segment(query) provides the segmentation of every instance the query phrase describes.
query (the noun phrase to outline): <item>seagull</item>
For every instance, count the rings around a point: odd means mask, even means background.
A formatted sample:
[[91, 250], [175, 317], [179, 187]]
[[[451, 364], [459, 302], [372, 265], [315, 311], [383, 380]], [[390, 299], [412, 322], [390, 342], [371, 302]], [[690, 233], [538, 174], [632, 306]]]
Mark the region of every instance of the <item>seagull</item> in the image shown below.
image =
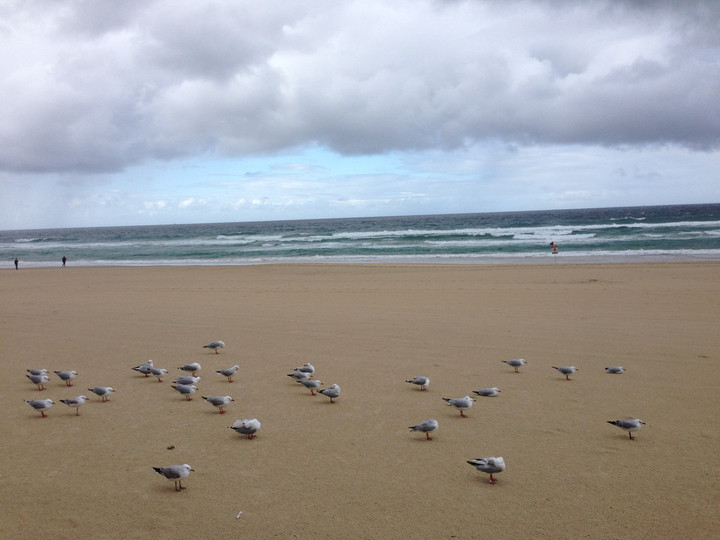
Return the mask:
[[510, 360], [502, 360], [502, 362], [514, 367], [515, 373], [519, 373], [519, 368], [527, 363], [524, 359], [512, 359]]
[[180, 376], [174, 381], [174, 384], [183, 385], [195, 385], [199, 383], [202, 377], [184, 376]]
[[334, 404], [334, 399], [340, 396], [341, 390], [340, 386], [334, 383], [331, 387], [318, 391], [319, 393], [324, 395], [330, 398], [330, 402]]
[[490, 474], [490, 483], [493, 484], [497, 482], [493, 477], [493, 475], [505, 471], [506, 467], [505, 463], [502, 457], [488, 457], [486, 458], [479, 458], [467, 461], [467, 463], [473, 466], [479, 471]]
[[414, 378], [404, 382], [418, 385], [422, 391], [427, 390], [430, 383], [430, 378], [423, 376], [418, 376]]
[[76, 415], [79, 415], [79, 407], [83, 405], [87, 399], [85, 395], [81, 395], [74, 398], [62, 399], [59, 401], [70, 407], [76, 408]]
[[168, 369], [162, 368], [150, 367], [150, 373], [158, 378], [158, 382], [163, 382], [161, 377], [168, 373]]
[[181, 485], [182, 480], [189, 476], [190, 472], [194, 472], [190, 465], [186, 464], [182, 465], [171, 465], [163, 467], [153, 467], [154, 470], [169, 480], [175, 481], [175, 491], [180, 491], [185, 488]]
[[171, 387], [184, 396], [188, 402], [193, 399], [189, 396], [197, 391], [197, 387], [194, 385], [176, 384], [178, 385], [171, 385]]
[[49, 382], [49, 377], [43, 374], [39, 375], [28, 374], [27, 376], [29, 380], [38, 386], [38, 390], [41, 391], [46, 390], [45, 383]]
[[234, 400], [231, 396], [215, 396], [207, 397], [203, 396], [201, 397], [211, 404], [219, 409], [220, 415], [225, 413], [224, 407]]
[[228, 382], [231, 383], [233, 382], [232, 377], [239, 369], [239, 365], [234, 365], [233, 367], [225, 369], [219, 370], [216, 372], [228, 378]]
[[579, 369], [574, 366], [559, 366], [561, 367], [552, 366], [553, 368], [557, 370], [561, 373], [565, 375], [567, 380], [570, 380], [569, 375], [573, 374], [574, 373]]
[[606, 367], [605, 370], [607, 373], [616, 374], [620, 374], [624, 372], [625, 368], [621, 366], [613, 366], [611, 367]]
[[299, 371], [303, 372], [308, 373], [311, 375], [315, 373], [315, 368], [312, 364], [308, 363], [306, 363], [302, 366], [294, 368], [295, 371]]
[[450, 405], [456, 407], [460, 412], [461, 417], [467, 418], [467, 417], [462, 410], [470, 409], [476, 400], [470, 396], [466, 396], [462, 398], [441, 398], [445, 401]]
[[183, 364], [185, 365], [179, 367], [180, 370], [190, 373], [194, 376], [195, 376], [196, 372], [200, 371], [202, 369], [200, 364], [196, 362], [192, 362], [194, 363]]
[[424, 420], [424, 421], [417, 425], [409, 427], [410, 432], [414, 432], [418, 431], [426, 434], [427, 440], [432, 440], [432, 437], [430, 437], [429, 433], [438, 429], [439, 425], [437, 420], [433, 419]]
[[27, 370], [30, 375], [46, 375], [48, 374], [48, 370], [46, 369], [27, 369]]
[[298, 380], [297, 382], [307, 388], [311, 390], [311, 395], [316, 395], [315, 389], [320, 387], [319, 386], [323, 384], [321, 380], [315, 380], [305, 379], [303, 380]]
[[96, 386], [95, 387], [88, 389], [92, 392], [101, 397], [103, 402], [109, 401], [109, 395], [115, 391], [112, 387]]
[[218, 353], [219, 355], [219, 349], [224, 348], [226, 344], [222, 341], [217, 340], [219, 341], [215, 341], [203, 346], [203, 348], [213, 349], [217, 355]]
[[154, 367], [152, 358], [149, 360], [139, 365], [132, 368], [134, 370], [145, 375], [147, 378], [151, 373], [151, 368], [153, 368]]
[[235, 430], [238, 434], [248, 435], [248, 439], [252, 439], [256, 437], [256, 433], [261, 427], [261, 423], [256, 419], [244, 419], [242, 420], [237, 420], [228, 428]]
[[290, 374], [288, 374], [288, 376], [297, 380], [305, 380], [310, 378], [311, 374], [310, 373], [297, 370]]
[[495, 387], [492, 387], [488, 388], [483, 388], [478, 390], [474, 390], [473, 393], [477, 394], [478, 396], [489, 397], [493, 397], [497, 396], [499, 392], [501, 392], [500, 388]]
[[73, 386], [70, 381], [77, 376], [77, 371], [53, 371], [61, 380], [65, 381], [67, 387]]
[[26, 400], [24, 401], [34, 409], [40, 412], [43, 418], [47, 417], [45, 411], [51, 407], [55, 402], [51, 399], [47, 399], [43, 400]]
[[645, 423], [640, 419], [618, 419], [620, 420], [608, 421], [607, 422], [620, 428], [628, 432], [630, 439], [633, 439], [632, 432], [640, 430]]

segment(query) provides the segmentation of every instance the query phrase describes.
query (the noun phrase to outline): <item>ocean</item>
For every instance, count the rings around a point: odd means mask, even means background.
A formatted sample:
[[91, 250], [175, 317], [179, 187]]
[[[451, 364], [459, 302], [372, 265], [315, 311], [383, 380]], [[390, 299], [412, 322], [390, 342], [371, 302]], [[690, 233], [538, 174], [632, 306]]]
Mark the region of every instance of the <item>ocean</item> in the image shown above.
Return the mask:
[[[62, 256], [68, 257], [68, 266], [232, 265], [287, 263], [486, 263], [499, 264], [581, 262], [691, 261], [720, 260], [720, 204], [684, 205], [440, 215], [197, 224], [0, 231], [0, 266], [12, 267], [14, 258], [18, 258], [20, 267], [60, 266]], [[552, 253], [550, 242], [557, 244], [557, 254]]]

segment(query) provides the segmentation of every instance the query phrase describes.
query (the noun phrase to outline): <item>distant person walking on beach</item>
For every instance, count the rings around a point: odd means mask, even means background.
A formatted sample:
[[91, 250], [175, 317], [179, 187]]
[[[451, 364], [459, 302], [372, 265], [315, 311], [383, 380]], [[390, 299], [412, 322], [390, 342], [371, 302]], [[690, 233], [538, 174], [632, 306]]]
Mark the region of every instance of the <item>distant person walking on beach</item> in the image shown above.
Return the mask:
[[16, 271], [18, 268], [18, 264], [19, 262], [17, 258], [15, 258], [14, 263]]
[[66, 263], [67, 259], [64, 255], [62, 258], [62, 267], [66, 267]]

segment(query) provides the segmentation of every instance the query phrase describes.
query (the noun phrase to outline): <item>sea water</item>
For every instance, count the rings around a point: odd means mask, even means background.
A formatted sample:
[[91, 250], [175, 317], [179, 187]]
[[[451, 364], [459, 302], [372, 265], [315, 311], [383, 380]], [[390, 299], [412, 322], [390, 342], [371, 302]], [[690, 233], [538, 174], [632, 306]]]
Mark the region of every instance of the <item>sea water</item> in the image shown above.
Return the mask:
[[[720, 204], [686, 205], [441, 215], [197, 224], [149, 226], [0, 231], [0, 265], [11, 267], [17, 257], [22, 267], [59, 266], [64, 255], [72, 266], [229, 265], [311, 262], [319, 263], [392, 262], [423, 263], [526, 263], [720, 260]], [[551, 241], [558, 247], [557, 254], [552, 254]]]

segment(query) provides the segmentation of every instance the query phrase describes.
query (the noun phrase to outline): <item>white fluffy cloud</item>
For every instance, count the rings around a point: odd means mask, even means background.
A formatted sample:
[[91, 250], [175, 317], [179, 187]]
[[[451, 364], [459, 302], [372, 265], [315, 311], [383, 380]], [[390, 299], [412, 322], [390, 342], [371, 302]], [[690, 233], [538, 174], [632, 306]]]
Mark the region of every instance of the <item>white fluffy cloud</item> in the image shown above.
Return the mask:
[[149, 0], [141, 3], [91, 0], [7, 2], [0, 7], [0, 98], [4, 112], [0, 132], [0, 170], [26, 173], [118, 171], [150, 160], [187, 159], [197, 156], [248, 156], [317, 144], [343, 155], [456, 148], [480, 141], [501, 140], [517, 144], [577, 144], [606, 146], [673, 145], [699, 150], [717, 149], [720, 139], [720, 33], [720, 3], [712, 1], [664, 2], [481, 1], [377, 0], [327, 2], [292, 2]]

